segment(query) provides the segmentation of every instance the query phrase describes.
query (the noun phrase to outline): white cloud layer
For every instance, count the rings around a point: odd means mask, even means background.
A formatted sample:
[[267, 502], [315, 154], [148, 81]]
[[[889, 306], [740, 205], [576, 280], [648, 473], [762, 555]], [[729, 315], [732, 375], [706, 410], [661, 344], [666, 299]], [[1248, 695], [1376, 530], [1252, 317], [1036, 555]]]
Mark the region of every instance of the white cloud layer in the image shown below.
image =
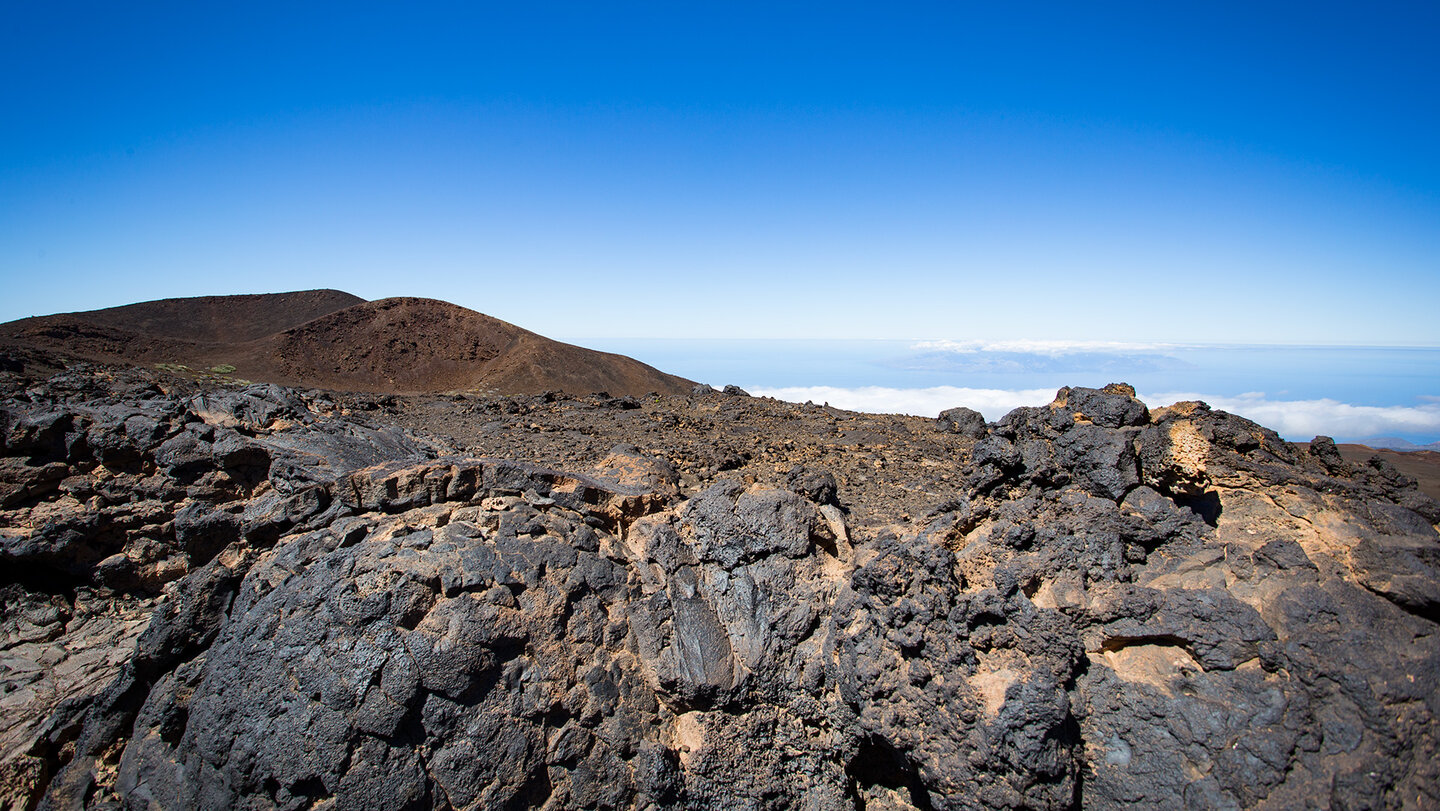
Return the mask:
[[943, 386], [924, 388], [893, 388], [873, 386], [849, 388], [818, 386], [752, 389], [750, 393], [788, 401], [824, 403], [842, 409], [872, 413], [894, 413], [934, 417], [942, 410], [964, 405], [980, 412], [989, 420], [995, 420], [1017, 407], [1047, 404], [1053, 400], [1056, 389], [1001, 390]]
[[1084, 353], [1120, 353], [1164, 351], [1183, 348], [1181, 344], [1101, 341], [1046, 340], [1019, 339], [1015, 340], [938, 340], [917, 342], [910, 347], [915, 352], [944, 352], [960, 354], [991, 353], [1017, 353], [1043, 355], [1052, 357]]
[[1170, 392], [1141, 397], [1150, 405], [1167, 404], [1183, 400], [1203, 400], [1212, 407], [1239, 415], [1272, 429], [1288, 439], [1304, 441], [1321, 434], [1343, 439], [1359, 439], [1393, 435], [1440, 437], [1440, 403], [1426, 403], [1415, 406], [1360, 406], [1329, 399], [1305, 400], [1276, 400], [1267, 398], [1263, 393], [1247, 393], [1233, 398], [1181, 392]]
[[[1275, 400], [1258, 391], [1230, 397], [1190, 392], [1164, 392], [1151, 394], [1141, 393], [1140, 398], [1153, 408], [1184, 400], [1203, 400], [1214, 408], [1242, 416], [1274, 430], [1288, 439], [1303, 441], [1322, 434], [1345, 440], [1397, 435], [1434, 439], [1440, 438], [1440, 403], [1428, 402], [1414, 406], [1360, 406], [1329, 399], [1307, 400]], [[818, 386], [752, 389], [752, 393], [787, 401], [825, 403], [843, 409], [873, 413], [895, 413], [934, 417], [942, 410], [962, 405], [976, 410], [992, 422], [1017, 407], [1048, 404], [1054, 397], [1054, 389], [982, 389], [944, 386], [925, 388], [891, 388], [874, 386], [850, 388]]]

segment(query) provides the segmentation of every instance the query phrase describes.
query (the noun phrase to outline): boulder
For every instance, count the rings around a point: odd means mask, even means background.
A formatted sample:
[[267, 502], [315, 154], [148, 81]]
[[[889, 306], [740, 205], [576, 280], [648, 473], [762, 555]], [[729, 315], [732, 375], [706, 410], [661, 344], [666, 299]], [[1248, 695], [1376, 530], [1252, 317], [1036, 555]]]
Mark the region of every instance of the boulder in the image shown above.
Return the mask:
[[937, 420], [937, 429], [976, 439], [984, 436], [986, 429], [986, 421], [981, 413], [965, 407], [959, 407], [942, 411]]

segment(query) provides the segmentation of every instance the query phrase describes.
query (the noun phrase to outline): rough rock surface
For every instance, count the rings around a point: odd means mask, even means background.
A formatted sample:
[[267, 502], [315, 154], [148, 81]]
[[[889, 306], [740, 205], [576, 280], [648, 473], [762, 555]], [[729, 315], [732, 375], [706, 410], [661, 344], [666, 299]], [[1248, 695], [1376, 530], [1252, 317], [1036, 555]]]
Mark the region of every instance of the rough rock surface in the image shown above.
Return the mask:
[[264, 386], [206, 391], [152, 373], [77, 366], [47, 380], [0, 372], [0, 573], [0, 687], [5, 707], [0, 802], [11, 808], [1114, 808], [1430, 808], [1440, 805], [1440, 573], [1439, 506], [1388, 465], [1352, 466], [1320, 440], [1303, 451], [1257, 425], [1195, 402], [1149, 411], [1127, 386], [1062, 389], [1054, 402], [982, 426], [960, 411], [941, 421], [863, 415], [700, 390], [688, 397], [374, 398]]

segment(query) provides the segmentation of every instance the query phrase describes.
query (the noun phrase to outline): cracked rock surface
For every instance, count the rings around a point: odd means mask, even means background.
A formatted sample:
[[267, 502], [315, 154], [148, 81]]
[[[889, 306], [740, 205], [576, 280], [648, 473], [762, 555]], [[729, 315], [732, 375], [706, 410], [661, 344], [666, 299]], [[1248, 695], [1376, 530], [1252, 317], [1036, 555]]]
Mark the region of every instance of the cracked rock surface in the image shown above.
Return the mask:
[[936, 420], [858, 414], [703, 390], [689, 397], [389, 397], [281, 389], [206, 390], [150, 372], [78, 365], [43, 380], [8, 371], [0, 382], [0, 706], [0, 804], [8, 808], [799, 808], [803, 809], [1174, 808], [1431, 808], [1440, 805], [1440, 569], [1439, 507], [1389, 465], [1350, 465], [1320, 439], [1303, 452], [1260, 426], [1194, 402], [1151, 411], [1125, 386], [1062, 389], [1050, 406], [1020, 409], [990, 425], [959, 409]]

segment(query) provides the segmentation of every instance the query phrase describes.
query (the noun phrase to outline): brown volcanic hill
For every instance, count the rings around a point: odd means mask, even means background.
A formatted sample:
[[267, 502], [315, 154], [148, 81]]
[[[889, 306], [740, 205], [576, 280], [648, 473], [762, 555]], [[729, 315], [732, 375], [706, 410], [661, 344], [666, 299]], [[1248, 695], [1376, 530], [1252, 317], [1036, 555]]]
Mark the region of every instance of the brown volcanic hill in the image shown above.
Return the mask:
[[502, 321], [447, 302], [415, 298], [394, 298], [370, 302], [340, 291], [320, 290], [276, 294], [168, 299], [102, 310], [30, 318], [0, 325], [0, 345], [54, 352], [73, 358], [141, 365], [179, 364], [198, 369], [233, 365], [236, 378], [293, 385], [379, 393], [430, 393], [454, 390], [483, 390], [502, 393], [532, 393], [556, 389], [579, 394], [605, 390], [616, 396], [688, 392], [694, 384], [625, 357], [556, 342]]
[[279, 382], [303, 381], [307, 384], [345, 390], [414, 393], [480, 388], [505, 393], [535, 393], [550, 390], [584, 393], [605, 391], [615, 395], [688, 392], [695, 383], [663, 372], [629, 358], [557, 342], [478, 312], [438, 300], [415, 298], [393, 298], [358, 304], [273, 336], [265, 341], [275, 368], [272, 378]]
[[[206, 344], [231, 344], [258, 339], [365, 301], [361, 298], [341, 291], [325, 289], [276, 294], [239, 295], [165, 299], [91, 311], [26, 318], [0, 326], [5, 337], [19, 336], [43, 344], [46, 338], [70, 342], [75, 336], [93, 333], [127, 338], [134, 336], [150, 341], [176, 341]], [[126, 354], [107, 347], [100, 350], [105, 353]], [[87, 349], [67, 344], [64, 348]]]
[[364, 302], [363, 298], [338, 290], [323, 289], [288, 293], [217, 296], [165, 299], [76, 314], [95, 324], [155, 337], [200, 343], [228, 344], [254, 340], [307, 322], [327, 314]]
[[334, 290], [314, 290], [285, 293], [164, 299], [99, 310], [32, 317], [0, 325], [0, 343], [52, 351], [82, 359], [139, 364], [164, 363], [199, 364], [213, 357], [223, 358], [237, 344], [256, 340], [365, 301], [357, 296]]

